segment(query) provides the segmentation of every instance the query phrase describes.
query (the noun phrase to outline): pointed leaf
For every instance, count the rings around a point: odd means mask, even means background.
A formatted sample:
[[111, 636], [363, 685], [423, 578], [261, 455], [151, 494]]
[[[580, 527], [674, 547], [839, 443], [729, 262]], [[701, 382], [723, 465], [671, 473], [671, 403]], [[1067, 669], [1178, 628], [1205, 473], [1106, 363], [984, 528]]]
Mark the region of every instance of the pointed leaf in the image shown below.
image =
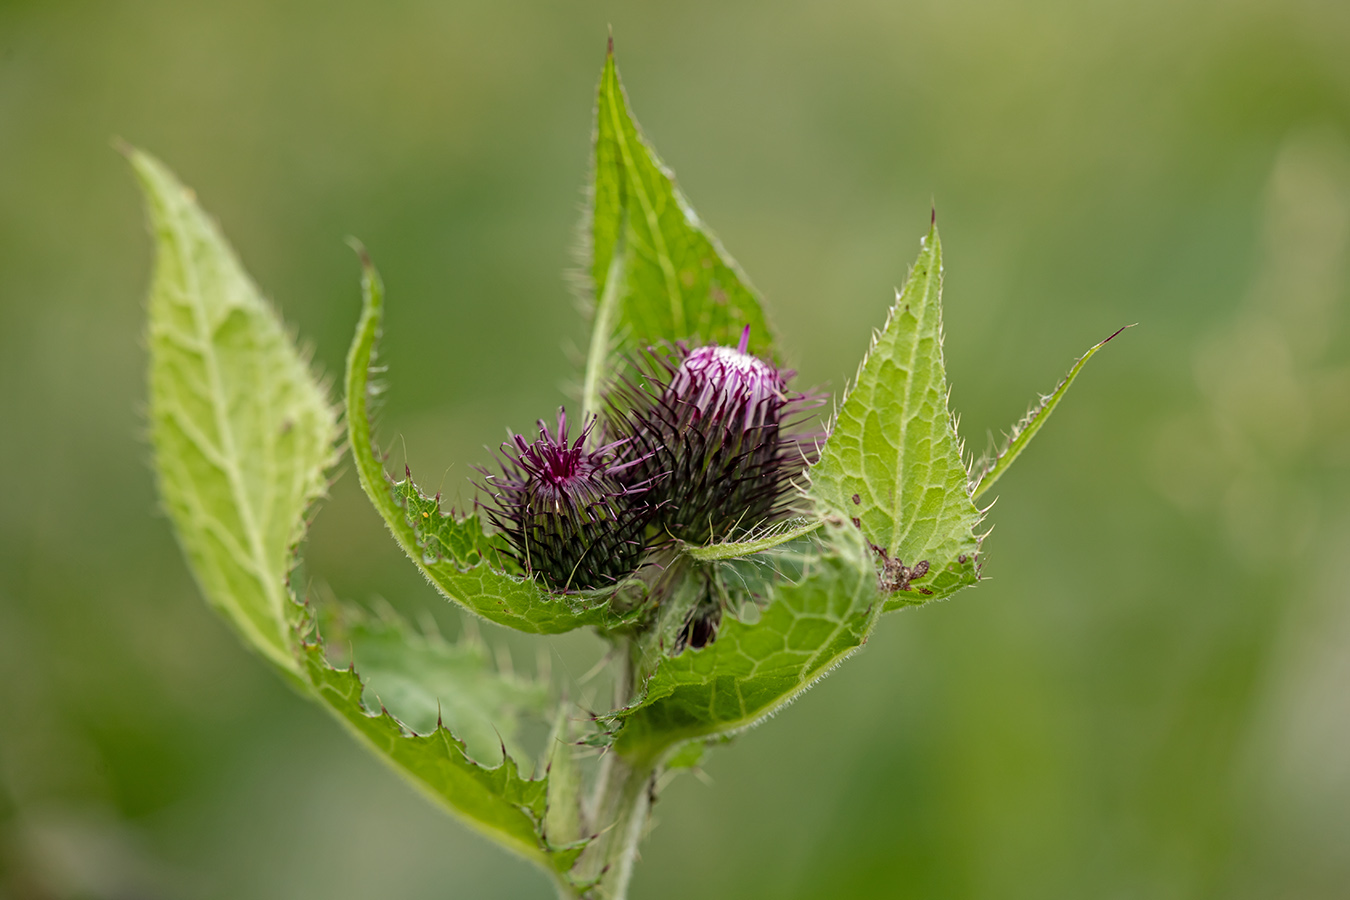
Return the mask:
[[384, 470], [370, 425], [370, 402], [376, 391], [369, 378], [383, 318], [383, 288], [377, 272], [363, 252], [363, 312], [348, 356], [346, 379], [346, 416], [349, 440], [361, 485], [401, 547], [430, 581], [448, 598], [490, 621], [530, 633], [558, 633], [589, 625], [605, 628], [617, 627], [626, 621], [626, 615], [615, 611], [617, 605], [635, 616], [642, 597], [615, 604], [615, 593], [643, 592], [640, 584], [628, 584], [612, 590], [550, 595], [533, 578], [505, 572], [496, 541], [485, 533], [478, 516], [457, 517], [441, 510], [438, 499], [425, 496], [409, 477], [394, 483]]
[[749, 559], [718, 563], [713, 570], [720, 589], [729, 596], [731, 610], [748, 601], [763, 607], [756, 622], [725, 618], [713, 642], [662, 660], [647, 683], [640, 703], [615, 715], [620, 724], [614, 744], [616, 751], [636, 759], [656, 759], [674, 745], [692, 739], [728, 735], [752, 726], [790, 702], [864, 642], [874, 626], [882, 605], [874, 569], [857, 531], [848, 526], [827, 524], [823, 541], [812, 537]]
[[[326, 469], [334, 462], [334, 413], [272, 309], [262, 299], [215, 226], [198, 208], [193, 197], [161, 163], [138, 151], [127, 152], [144, 187], [159, 248], [149, 314], [151, 433], [161, 494], [192, 569], [209, 601], [238, 629], [245, 642], [276, 664], [291, 682], [324, 705], [373, 751], [435, 800], [475, 828], [544, 867], [570, 897], [566, 874], [580, 853], [580, 845], [553, 847], [542, 836], [547, 781], [524, 778], [509, 754], [494, 768], [477, 765], [447, 728], [436, 725], [425, 735], [414, 734], [387, 712], [371, 712], [362, 705], [362, 682], [354, 669], [338, 670], [327, 663], [320, 642], [303, 637], [308, 621], [287, 586], [296, 548], [304, 536], [306, 510], [324, 490]], [[385, 678], [402, 671], [409, 682], [429, 675], [425, 689], [446, 688], [451, 673], [442, 659], [434, 666], [426, 654], [389, 662]], [[403, 640], [402, 651], [434, 650]]]
[[160, 495], [203, 594], [254, 650], [287, 672], [299, 672], [291, 649], [286, 578], [292, 566], [291, 549], [303, 535], [305, 510], [325, 491], [325, 470], [335, 461], [335, 416], [306, 361], [293, 345], [274, 309], [264, 300], [213, 221], [200, 210], [193, 196], [162, 163], [142, 151], [127, 151], [145, 193], [158, 250], [149, 303], [149, 420]]
[[881, 333], [875, 335], [869, 352], [838, 413], [819, 462], [810, 470], [811, 493], [825, 512], [853, 521], [874, 549], [878, 564], [927, 564], [927, 573], [905, 589], [893, 589], [905, 579], [882, 577], [889, 585], [888, 609], [944, 597], [977, 580], [978, 540], [974, 531], [981, 517], [971, 498], [960, 443], [950, 415], [941, 344], [941, 246], [935, 225], [923, 242], [921, 251]]
[[662, 341], [693, 340], [735, 345], [747, 324], [751, 327], [750, 352], [764, 356], [773, 355], [773, 342], [759, 300], [741, 270], [702, 223], [631, 116], [611, 51], [607, 56], [598, 92], [589, 238], [592, 254], [590, 272], [596, 303], [584, 390], [585, 412], [596, 412], [600, 407], [600, 394], [611, 375], [616, 355]]
[[1041, 396], [1036, 404], [1015, 424], [1004, 445], [991, 456], [986, 456], [975, 466], [976, 474], [971, 480], [972, 488], [972, 499], [978, 499], [1003, 475], [1040, 430], [1087, 362], [1104, 345], [1130, 326], [1124, 326], [1091, 348], [1075, 362], [1067, 374], [1050, 394]]
[[754, 555], [800, 538], [818, 529], [824, 523], [820, 519], [801, 517], [794, 518], [773, 524], [740, 540], [720, 542], [702, 546], [689, 546], [684, 550], [691, 558], [702, 561], [714, 561], [741, 558]]

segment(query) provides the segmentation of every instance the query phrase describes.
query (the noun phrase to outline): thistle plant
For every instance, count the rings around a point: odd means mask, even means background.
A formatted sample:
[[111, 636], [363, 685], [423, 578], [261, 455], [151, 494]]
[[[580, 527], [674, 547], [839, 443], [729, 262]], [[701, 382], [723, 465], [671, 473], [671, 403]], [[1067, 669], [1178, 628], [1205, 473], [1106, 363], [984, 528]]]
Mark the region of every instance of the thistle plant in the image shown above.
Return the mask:
[[[534, 437], [516, 433], [478, 473], [473, 506], [449, 510], [412, 480], [390, 475], [372, 425], [377, 348], [385, 317], [385, 290], [361, 247], [363, 303], [347, 360], [343, 432], [326, 391], [195, 196], [148, 153], [126, 150], [145, 193], [158, 252], [149, 305], [149, 416], [160, 495], [200, 590], [240, 637], [304, 696], [326, 708], [346, 730], [452, 815], [541, 868], [563, 898], [623, 898], [664, 774], [696, 765], [704, 753], [779, 710], [864, 644], [883, 614], [950, 596], [981, 578], [982, 499], [1040, 429], [1099, 343], [978, 463], [966, 459], [949, 409], [941, 346], [941, 246], [934, 219], [882, 329], [875, 332], [854, 380], [822, 418], [825, 396], [793, 389], [758, 297], [741, 271], [698, 219], [629, 113], [610, 49], [599, 84], [587, 230], [593, 331], [579, 395]], [[420, 632], [387, 609], [376, 615], [296, 592], [291, 576], [307, 525], [343, 452], [394, 539], [435, 588], [466, 615], [539, 636], [591, 628], [608, 643], [615, 697], [599, 711], [583, 709], [562, 686], [493, 669], [478, 639], [452, 644]], [[528, 719], [552, 729], [543, 751], [534, 754], [517, 738]]]

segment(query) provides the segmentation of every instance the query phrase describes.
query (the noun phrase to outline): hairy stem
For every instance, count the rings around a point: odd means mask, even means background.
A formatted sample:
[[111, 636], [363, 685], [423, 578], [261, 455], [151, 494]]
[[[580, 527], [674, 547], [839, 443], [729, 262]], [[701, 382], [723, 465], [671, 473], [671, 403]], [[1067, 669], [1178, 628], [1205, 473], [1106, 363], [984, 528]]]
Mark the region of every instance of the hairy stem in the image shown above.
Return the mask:
[[[604, 759], [591, 806], [590, 820], [601, 832], [582, 859], [581, 870], [584, 879], [599, 879], [597, 886], [587, 895], [598, 900], [625, 900], [639, 843], [645, 831], [650, 813], [653, 788], [660, 767], [654, 760], [629, 760], [611, 751]], [[620, 670], [616, 678], [616, 707], [627, 705], [635, 699], [636, 651], [629, 638], [619, 638], [618, 650]]]

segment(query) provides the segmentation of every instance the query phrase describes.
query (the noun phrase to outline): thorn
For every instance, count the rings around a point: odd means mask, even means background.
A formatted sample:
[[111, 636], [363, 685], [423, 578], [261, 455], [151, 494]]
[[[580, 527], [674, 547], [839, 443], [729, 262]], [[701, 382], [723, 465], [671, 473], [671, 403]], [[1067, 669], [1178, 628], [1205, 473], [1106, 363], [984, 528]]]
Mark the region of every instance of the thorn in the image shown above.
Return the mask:
[[608, 30], [607, 51], [607, 57], [613, 57], [613, 35], [612, 22], [607, 26]]
[[406, 478], [411, 479], [410, 467], [405, 463], [405, 474]]
[[931, 205], [930, 228], [936, 226], [936, 213], [935, 200], [931, 201]]
[[119, 136], [113, 136], [110, 141], [112, 147], [116, 151], [128, 159], [131, 159], [135, 152], [135, 148], [129, 143]]

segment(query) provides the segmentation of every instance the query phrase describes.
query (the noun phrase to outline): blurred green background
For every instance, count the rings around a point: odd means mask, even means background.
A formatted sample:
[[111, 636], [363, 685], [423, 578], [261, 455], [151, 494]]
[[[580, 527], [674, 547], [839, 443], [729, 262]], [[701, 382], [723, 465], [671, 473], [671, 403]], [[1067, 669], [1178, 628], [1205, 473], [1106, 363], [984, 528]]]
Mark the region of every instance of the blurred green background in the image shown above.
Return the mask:
[[[1350, 5], [1340, 0], [690, 2], [51, 2], [0, 3], [0, 898], [519, 898], [552, 896], [545, 879], [432, 809], [244, 651], [199, 599], [155, 500], [145, 444], [142, 314], [152, 255], [134, 180], [109, 141], [116, 135], [161, 155], [197, 192], [328, 374], [337, 373], [358, 311], [357, 264], [343, 237], [367, 242], [388, 281], [390, 393], [382, 431], [454, 498], [509, 424], [521, 429], [562, 402], [586, 333], [567, 286], [588, 163], [591, 107], [609, 23], [637, 116], [699, 210], [763, 292], [802, 384], [843, 385], [881, 321], [936, 203], [946, 251], [946, 358], [964, 433], [977, 452], [1090, 345], [1124, 323], [1141, 322], [1095, 359], [1041, 439], [999, 487], [983, 585], [948, 602], [886, 618], [867, 648], [784, 714], [711, 755], [706, 782], [683, 776], [665, 790], [634, 886], [635, 898], [1345, 898], [1350, 892], [1350, 361], [1344, 312], [1350, 288]], [[457, 618], [401, 557], [346, 472], [314, 525], [307, 570], [341, 596], [433, 611], [451, 634]], [[595, 640], [575, 635], [556, 658], [564, 668], [589, 665]]]

